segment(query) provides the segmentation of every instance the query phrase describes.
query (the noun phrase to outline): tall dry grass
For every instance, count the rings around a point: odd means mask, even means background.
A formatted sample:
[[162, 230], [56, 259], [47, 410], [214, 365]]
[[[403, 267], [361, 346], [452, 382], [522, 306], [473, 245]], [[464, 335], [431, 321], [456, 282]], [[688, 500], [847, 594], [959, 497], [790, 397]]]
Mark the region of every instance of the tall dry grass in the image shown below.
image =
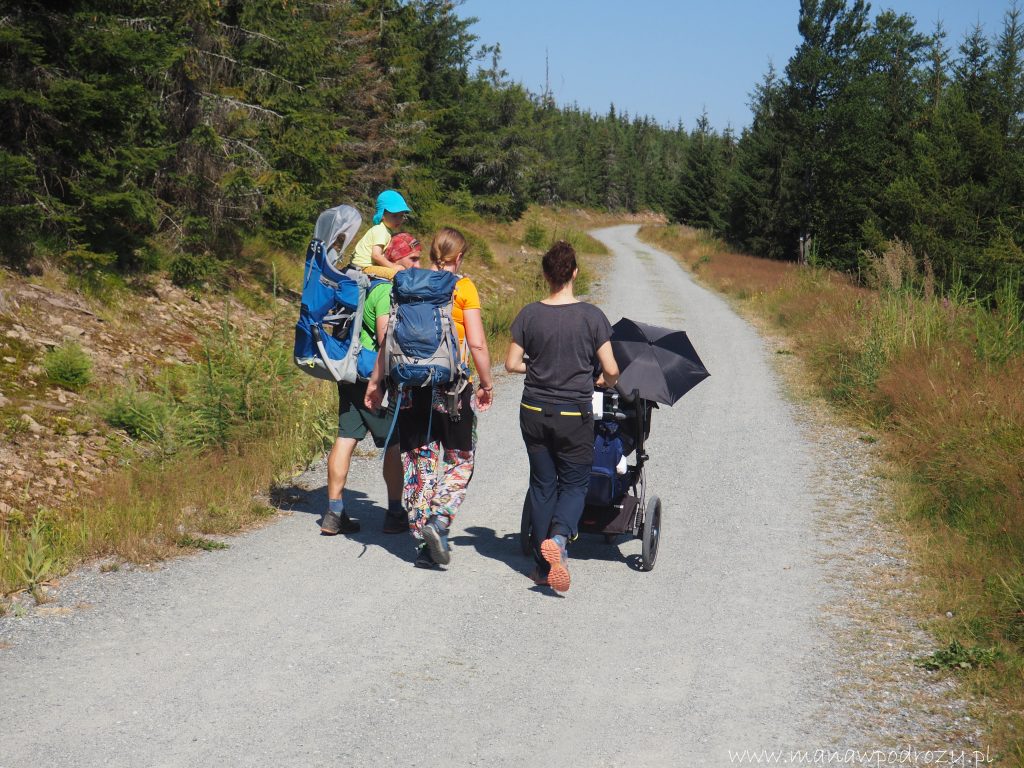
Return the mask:
[[923, 578], [922, 597], [927, 615], [944, 618], [933, 625], [941, 641], [986, 649], [993, 665], [964, 673], [970, 684], [996, 701], [990, 710], [993, 740], [1012, 761], [1024, 755], [1024, 735], [1019, 730], [1024, 710], [1024, 341], [1024, 311], [1015, 286], [1007, 286], [995, 296], [976, 296], [964, 288], [939, 297], [927, 262], [901, 243], [891, 243], [884, 253], [868, 254], [870, 288], [859, 287], [840, 274], [732, 253], [705, 234], [681, 227], [644, 227], [641, 237], [674, 253], [708, 284], [738, 299], [789, 335], [824, 395], [860, 421], [884, 432], [891, 457], [901, 470], [899, 508]]

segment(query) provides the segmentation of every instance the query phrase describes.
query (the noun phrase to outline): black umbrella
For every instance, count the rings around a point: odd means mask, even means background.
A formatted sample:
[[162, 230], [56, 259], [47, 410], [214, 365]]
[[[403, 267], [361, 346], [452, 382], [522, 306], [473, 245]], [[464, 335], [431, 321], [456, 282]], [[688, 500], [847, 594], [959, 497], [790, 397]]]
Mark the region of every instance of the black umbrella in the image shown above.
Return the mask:
[[611, 341], [613, 352], [620, 369], [620, 377], [616, 388], [626, 395], [637, 389], [640, 397], [671, 406], [684, 394], [710, 375], [701, 361], [685, 332], [653, 326], [623, 318], [614, 324]]

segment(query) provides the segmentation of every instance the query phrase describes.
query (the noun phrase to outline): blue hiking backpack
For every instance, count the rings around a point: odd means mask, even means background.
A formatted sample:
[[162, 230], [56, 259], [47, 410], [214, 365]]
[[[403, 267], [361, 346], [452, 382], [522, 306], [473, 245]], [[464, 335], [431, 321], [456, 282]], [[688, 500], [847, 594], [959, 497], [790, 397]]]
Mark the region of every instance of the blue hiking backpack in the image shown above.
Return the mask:
[[436, 385], [445, 386], [450, 393], [461, 391], [468, 381], [469, 370], [463, 360], [455, 324], [452, 318], [453, 296], [458, 276], [448, 271], [411, 268], [399, 271], [394, 277], [387, 338], [383, 348], [385, 370], [395, 385], [404, 388]]
[[294, 360], [300, 369], [316, 378], [349, 383], [369, 378], [375, 363], [376, 353], [364, 348], [360, 342], [364, 303], [369, 291], [382, 281], [373, 281], [364, 273], [356, 269], [338, 270], [337, 264], [361, 225], [361, 216], [352, 206], [341, 205], [323, 212], [318, 218], [313, 237], [307, 249], [300, 313], [295, 331]]

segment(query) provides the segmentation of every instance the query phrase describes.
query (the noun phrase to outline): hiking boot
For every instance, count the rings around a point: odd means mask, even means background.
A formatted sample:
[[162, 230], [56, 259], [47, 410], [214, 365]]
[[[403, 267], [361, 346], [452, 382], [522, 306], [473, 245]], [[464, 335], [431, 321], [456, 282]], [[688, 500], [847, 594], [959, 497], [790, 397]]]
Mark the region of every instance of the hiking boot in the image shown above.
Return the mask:
[[435, 562], [431, 555], [429, 548], [423, 543], [419, 548], [417, 556], [414, 562], [414, 567], [439, 570], [440, 566]]
[[449, 564], [451, 559], [447, 533], [441, 533], [435, 525], [429, 522], [422, 528], [423, 538], [433, 562], [443, 565]]
[[329, 511], [323, 515], [320, 527], [322, 535], [327, 535], [332, 536], [341, 533], [349, 534], [360, 531], [360, 523], [348, 517], [347, 513], [342, 512], [340, 516]]
[[389, 511], [385, 515], [382, 532], [386, 534], [399, 534], [408, 531], [409, 527], [408, 520], [404, 512], [400, 513], [393, 513]]
[[564, 545], [554, 538], [549, 538], [542, 542], [540, 549], [543, 557], [551, 566], [548, 576], [548, 584], [557, 591], [564, 592], [568, 590], [570, 585], [570, 577], [567, 565], [567, 555]]

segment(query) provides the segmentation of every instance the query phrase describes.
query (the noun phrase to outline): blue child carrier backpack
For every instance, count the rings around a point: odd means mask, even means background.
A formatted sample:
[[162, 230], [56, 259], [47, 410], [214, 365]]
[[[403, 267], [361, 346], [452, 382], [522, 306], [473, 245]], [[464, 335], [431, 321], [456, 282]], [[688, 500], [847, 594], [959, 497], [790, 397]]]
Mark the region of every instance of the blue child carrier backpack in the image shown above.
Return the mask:
[[312, 240], [307, 249], [300, 313], [295, 332], [294, 359], [301, 370], [317, 378], [339, 382], [353, 382], [367, 379], [371, 374], [377, 354], [364, 348], [359, 341], [366, 295], [379, 281], [373, 281], [364, 273], [356, 269], [338, 270], [337, 264], [361, 225], [361, 216], [352, 206], [341, 205], [323, 212], [318, 218]]
[[384, 366], [393, 383], [401, 388], [438, 385], [446, 386], [449, 391], [462, 389], [468, 381], [468, 369], [463, 361], [455, 324], [452, 318], [453, 296], [458, 276], [448, 271], [411, 268], [399, 271], [394, 277], [387, 338], [383, 347]]

